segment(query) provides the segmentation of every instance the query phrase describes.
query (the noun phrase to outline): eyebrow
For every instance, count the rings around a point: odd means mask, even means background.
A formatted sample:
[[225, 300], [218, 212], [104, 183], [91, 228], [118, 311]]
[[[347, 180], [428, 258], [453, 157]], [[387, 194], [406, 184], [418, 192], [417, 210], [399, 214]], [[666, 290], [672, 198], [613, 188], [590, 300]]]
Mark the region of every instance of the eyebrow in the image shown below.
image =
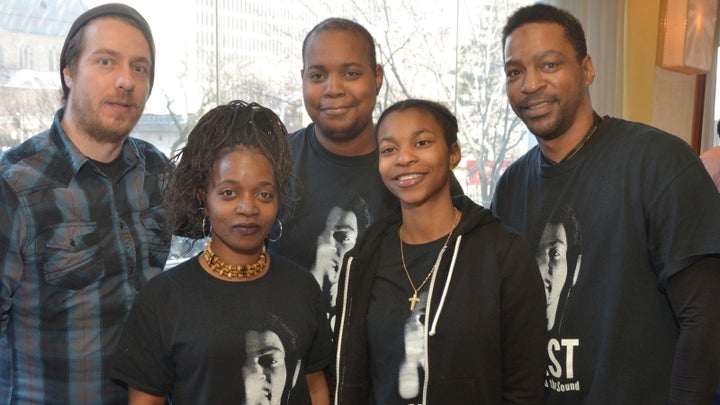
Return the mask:
[[[95, 56], [108, 55], [114, 57], [119, 57], [122, 53], [112, 49], [106, 48], [98, 48], [90, 53], [91, 56]], [[141, 62], [151, 64], [151, 60], [144, 56], [139, 56], [130, 59], [134, 62]]]
[[[213, 187], [219, 187], [219, 186], [227, 184], [232, 185], [236, 185], [240, 183], [239, 181], [232, 179], [226, 179], [222, 180], [221, 178], [221, 180], [217, 182], [213, 182]], [[275, 186], [273, 182], [269, 181], [261, 181], [255, 186], [261, 188], [265, 187], [269, 187], [274, 188]]]
[[261, 354], [261, 355], [270, 353], [275, 352], [283, 352], [284, 350], [283, 348], [276, 345], [269, 345], [260, 349], [257, 353]]
[[[419, 136], [424, 133], [430, 133], [438, 136], [442, 134], [440, 134], [434, 131], [424, 127], [423, 127], [416, 130], [411, 133], [411, 137], [415, 138]], [[385, 141], [392, 141], [394, 137], [390, 136], [386, 136], [379, 139], [378, 143]]]
[[411, 133], [412, 138], [413, 137], [416, 137], [424, 133], [431, 133], [437, 135], [438, 135], [436, 132], [428, 128], [423, 127]]
[[332, 228], [335, 230], [355, 230], [355, 228], [350, 225], [346, 224], [341, 224], [343, 225], [336, 225]]
[[[550, 49], [533, 56], [531, 60], [535, 62], [543, 59], [550, 56], [565, 56], [561, 51]], [[518, 65], [522, 64], [518, 60], [510, 58], [512, 59], [506, 59], [505, 66]]]
[[[364, 69], [365, 67], [362, 63], [358, 62], [351, 62], [347, 63], [340, 64], [342, 65], [341, 66], [342, 70], [354, 67], [359, 67]], [[319, 69], [327, 69], [326, 65], [320, 64], [313, 64], [305, 68], [306, 70]]]

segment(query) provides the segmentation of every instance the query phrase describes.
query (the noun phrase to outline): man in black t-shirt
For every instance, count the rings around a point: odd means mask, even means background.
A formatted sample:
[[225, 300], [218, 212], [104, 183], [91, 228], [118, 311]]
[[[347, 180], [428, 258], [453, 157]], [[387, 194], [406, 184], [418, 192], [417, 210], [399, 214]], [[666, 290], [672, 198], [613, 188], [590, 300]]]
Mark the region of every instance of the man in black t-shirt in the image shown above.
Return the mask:
[[[330, 292], [337, 277], [328, 274], [328, 261], [316, 263], [317, 254], [322, 259], [325, 246], [325, 235], [334, 235], [325, 226], [336, 227], [328, 222], [346, 219], [345, 229], [348, 233], [341, 243], [326, 247], [337, 249], [335, 261], [341, 264], [342, 254], [354, 246], [361, 222], [366, 226], [391, 211], [394, 199], [381, 182], [377, 169], [377, 155], [373, 117], [377, 95], [383, 83], [384, 70], [376, 61], [375, 44], [371, 34], [362, 26], [352, 21], [339, 18], [331, 18], [321, 22], [307, 34], [302, 47], [303, 63], [302, 75], [304, 104], [313, 124], [290, 135], [290, 142], [297, 184], [293, 191], [293, 210], [282, 214], [284, 233], [278, 241], [270, 244], [270, 250], [285, 256], [316, 273], [323, 290]], [[328, 219], [330, 214], [337, 214], [353, 205], [353, 201], [363, 201], [365, 206], [351, 218], [346, 215]], [[346, 229], [353, 222], [353, 230]]]
[[[571, 206], [582, 242], [582, 258], [570, 277], [571, 265], [555, 268], [566, 275], [548, 273], [545, 279], [551, 293], [563, 292], [556, 297], [548, 293], [549, 303], [558, 307], [549, 318], [548, 363], [545, 381], [547, 404], [708, 404], [720, 375], [720, 312], [718, 306], [720, 283], [720, 196], [696, 154], [684, 140], [647, 125], [599, 115], [592, 108], [589, 89], [596, 75], [580, 22], [566, 11], [544, 4], [536, 4], [518, 9], [508, 19], [503, 31], [504, 64], [508, 99], [514, 111], [536, 137], [538, 144], [510, 166], [499, 181], [492, 203], [493, 211], [542, 253], [548, 240], [567, 243], [569, 227], [545, 226], [554, 213]], [[548, 253], [559, 260], [563, 250], [547, 249]]]

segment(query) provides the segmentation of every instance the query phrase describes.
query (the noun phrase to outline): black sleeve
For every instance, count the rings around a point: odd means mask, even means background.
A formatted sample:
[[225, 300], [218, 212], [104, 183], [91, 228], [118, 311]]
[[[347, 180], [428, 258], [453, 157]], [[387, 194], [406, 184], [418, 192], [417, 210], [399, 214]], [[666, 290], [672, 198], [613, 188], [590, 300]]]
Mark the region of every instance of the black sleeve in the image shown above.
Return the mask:
[[115, 352], [111, 358], [109, 374], [112, 379], [121, 381], [134, 389], [156, 396], [167, 396], [172, 390], [174, 379], [174, 371], [171, 359], [167, 354], [162, 336], [168, 334], [161, 331], [159, 319], [167, 319], [170, 315], [163, 316], [157, 313], [154, 303], [159, 296], [151, 285], [143, 290], [135, 301], [124, 326]]
[[696, 262], [670, 278], [667, 285], [667, 295], [679, 327], [679, 335], [673, 362], [670, 397], [668, 404], [709, 404], [720, 379], [720, 257], [707, 257]]
[[544, 382], [547, 359], [546, 303], [543, 282], [531, 247], [520, 236], [516, 236], [505, 255], [502, 267], [503, 276], [501, 297], [502, 375], [502, 390], [503, 404], [542, 404], [544, 397]]

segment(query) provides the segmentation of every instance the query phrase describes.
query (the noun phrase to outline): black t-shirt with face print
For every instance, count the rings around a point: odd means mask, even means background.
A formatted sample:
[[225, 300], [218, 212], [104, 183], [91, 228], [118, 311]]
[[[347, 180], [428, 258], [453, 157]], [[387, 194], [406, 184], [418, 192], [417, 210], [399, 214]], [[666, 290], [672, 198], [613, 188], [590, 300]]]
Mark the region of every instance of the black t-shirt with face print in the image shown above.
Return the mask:
[[[382, 242], [378, 269], [372, 289], [367, 319], [371, 370], [374, 404], [421, 404], [425, 370], [425, 311], [430, 280], [419, 290], [418, 299], [413, 310], [410, 309], [410, 299], [414, 294], [402, 265], [397, 228], [393, 227]], [[415, 245], [404, 244], [403, 249], [406, 266], [416, 288], [420, 286], [431, 270], [446, 238], [446, 237], [428, 243]]]
[[112, 363], [111, 376], [127, 383], [131, 387], [156, 396], [171, 396], [174, 404], [216, 404], [239, 403], [245, 398], [250, 404], [267, 400], [271, 403], [310, 405], [310, 399], [305, 375], [323, 370], [329, 366], [331, 358], [331, 336], [319, 289], [310, 275], [291, 262], [276, 255], [271, 255], [270, 268], [264, 277], [248, 282], [232, 282], [218, 279], [207, 273], [195, 257], [155, 277], [139, 295], [129, 316]]

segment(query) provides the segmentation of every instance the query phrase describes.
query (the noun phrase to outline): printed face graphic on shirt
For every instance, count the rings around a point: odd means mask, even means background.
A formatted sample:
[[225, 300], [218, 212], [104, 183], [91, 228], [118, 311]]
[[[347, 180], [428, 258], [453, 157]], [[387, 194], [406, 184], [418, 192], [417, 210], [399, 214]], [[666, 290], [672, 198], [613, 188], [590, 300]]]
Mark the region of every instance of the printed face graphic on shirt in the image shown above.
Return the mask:
[[547, 304], [546, 309], [548, 330], [552, 328], [555, 323], [556, 313], [561, 292], [565, 284], [567, 275], [567, 237], [563, 224], [554, 224], [548, 223], [543, 232], [537, 251], [536, 257], [543, 281], [545, 289]]
[[536, 252], [536, 258], [545, 288], [547, 303], [546, 309], [547, 319], [547, 328], [550, 334], [547, 347], [549, 363], [546, 373], [545, 387], [557, 391], [580, 391], [580, 383], [575, 374], [576, 354], [581, 351], [581, 342], [574, 336], [568, 336], [561, 330], [567, 307], [572, 304], [570, 300], [579, 275], [582, 256], [582, 239], [579, 225], [573, 209], [568, 206], [558, 208], [553, 214], [544, 228]]
[[427, 296], [427, 292], [421, 292], [419, 295], [420, 300], [412, 311], [405, 324], [404, 333], [404, 339], [405, 355], [400, 365], [398, 380], [398, 388], [400, 397], [404, 399], [413, 399], [418, 397], [421, 393], [421, 389], [425, 373], [425, 354], [424, 337], [426, 317]]
[[544, 284], [547, 302], [546, 310], [548, 331], [552, 329], [561, 323], [563, 313], [572, 288], [577, 280], [581, 258], [580, 231], [572, 208], [568, 207], [560, 210], [549, 220], [542, 233], [536, 252], [536, 259]]
[[271, 405], [280, 404], [286, 380], [287, 374], [285, 359], [285, 349], [278, 335], [272, 331], [261, 332], [250, 330], [245, 333], [245, 344], [246, 360], [242, 367], [242, 373], [246, 395], [244, 405]]
[[337, 292], [337, 277], [345, 254], [355, 245], [358, 234], [358, 217], [352, 210], [344, 210], [340, 207], [334, 207], [329, 212], [324, 230], [318, 237], [317, 245], [316, 262], [311, 271], [322, 290], [329, 308], [335, 307]]

